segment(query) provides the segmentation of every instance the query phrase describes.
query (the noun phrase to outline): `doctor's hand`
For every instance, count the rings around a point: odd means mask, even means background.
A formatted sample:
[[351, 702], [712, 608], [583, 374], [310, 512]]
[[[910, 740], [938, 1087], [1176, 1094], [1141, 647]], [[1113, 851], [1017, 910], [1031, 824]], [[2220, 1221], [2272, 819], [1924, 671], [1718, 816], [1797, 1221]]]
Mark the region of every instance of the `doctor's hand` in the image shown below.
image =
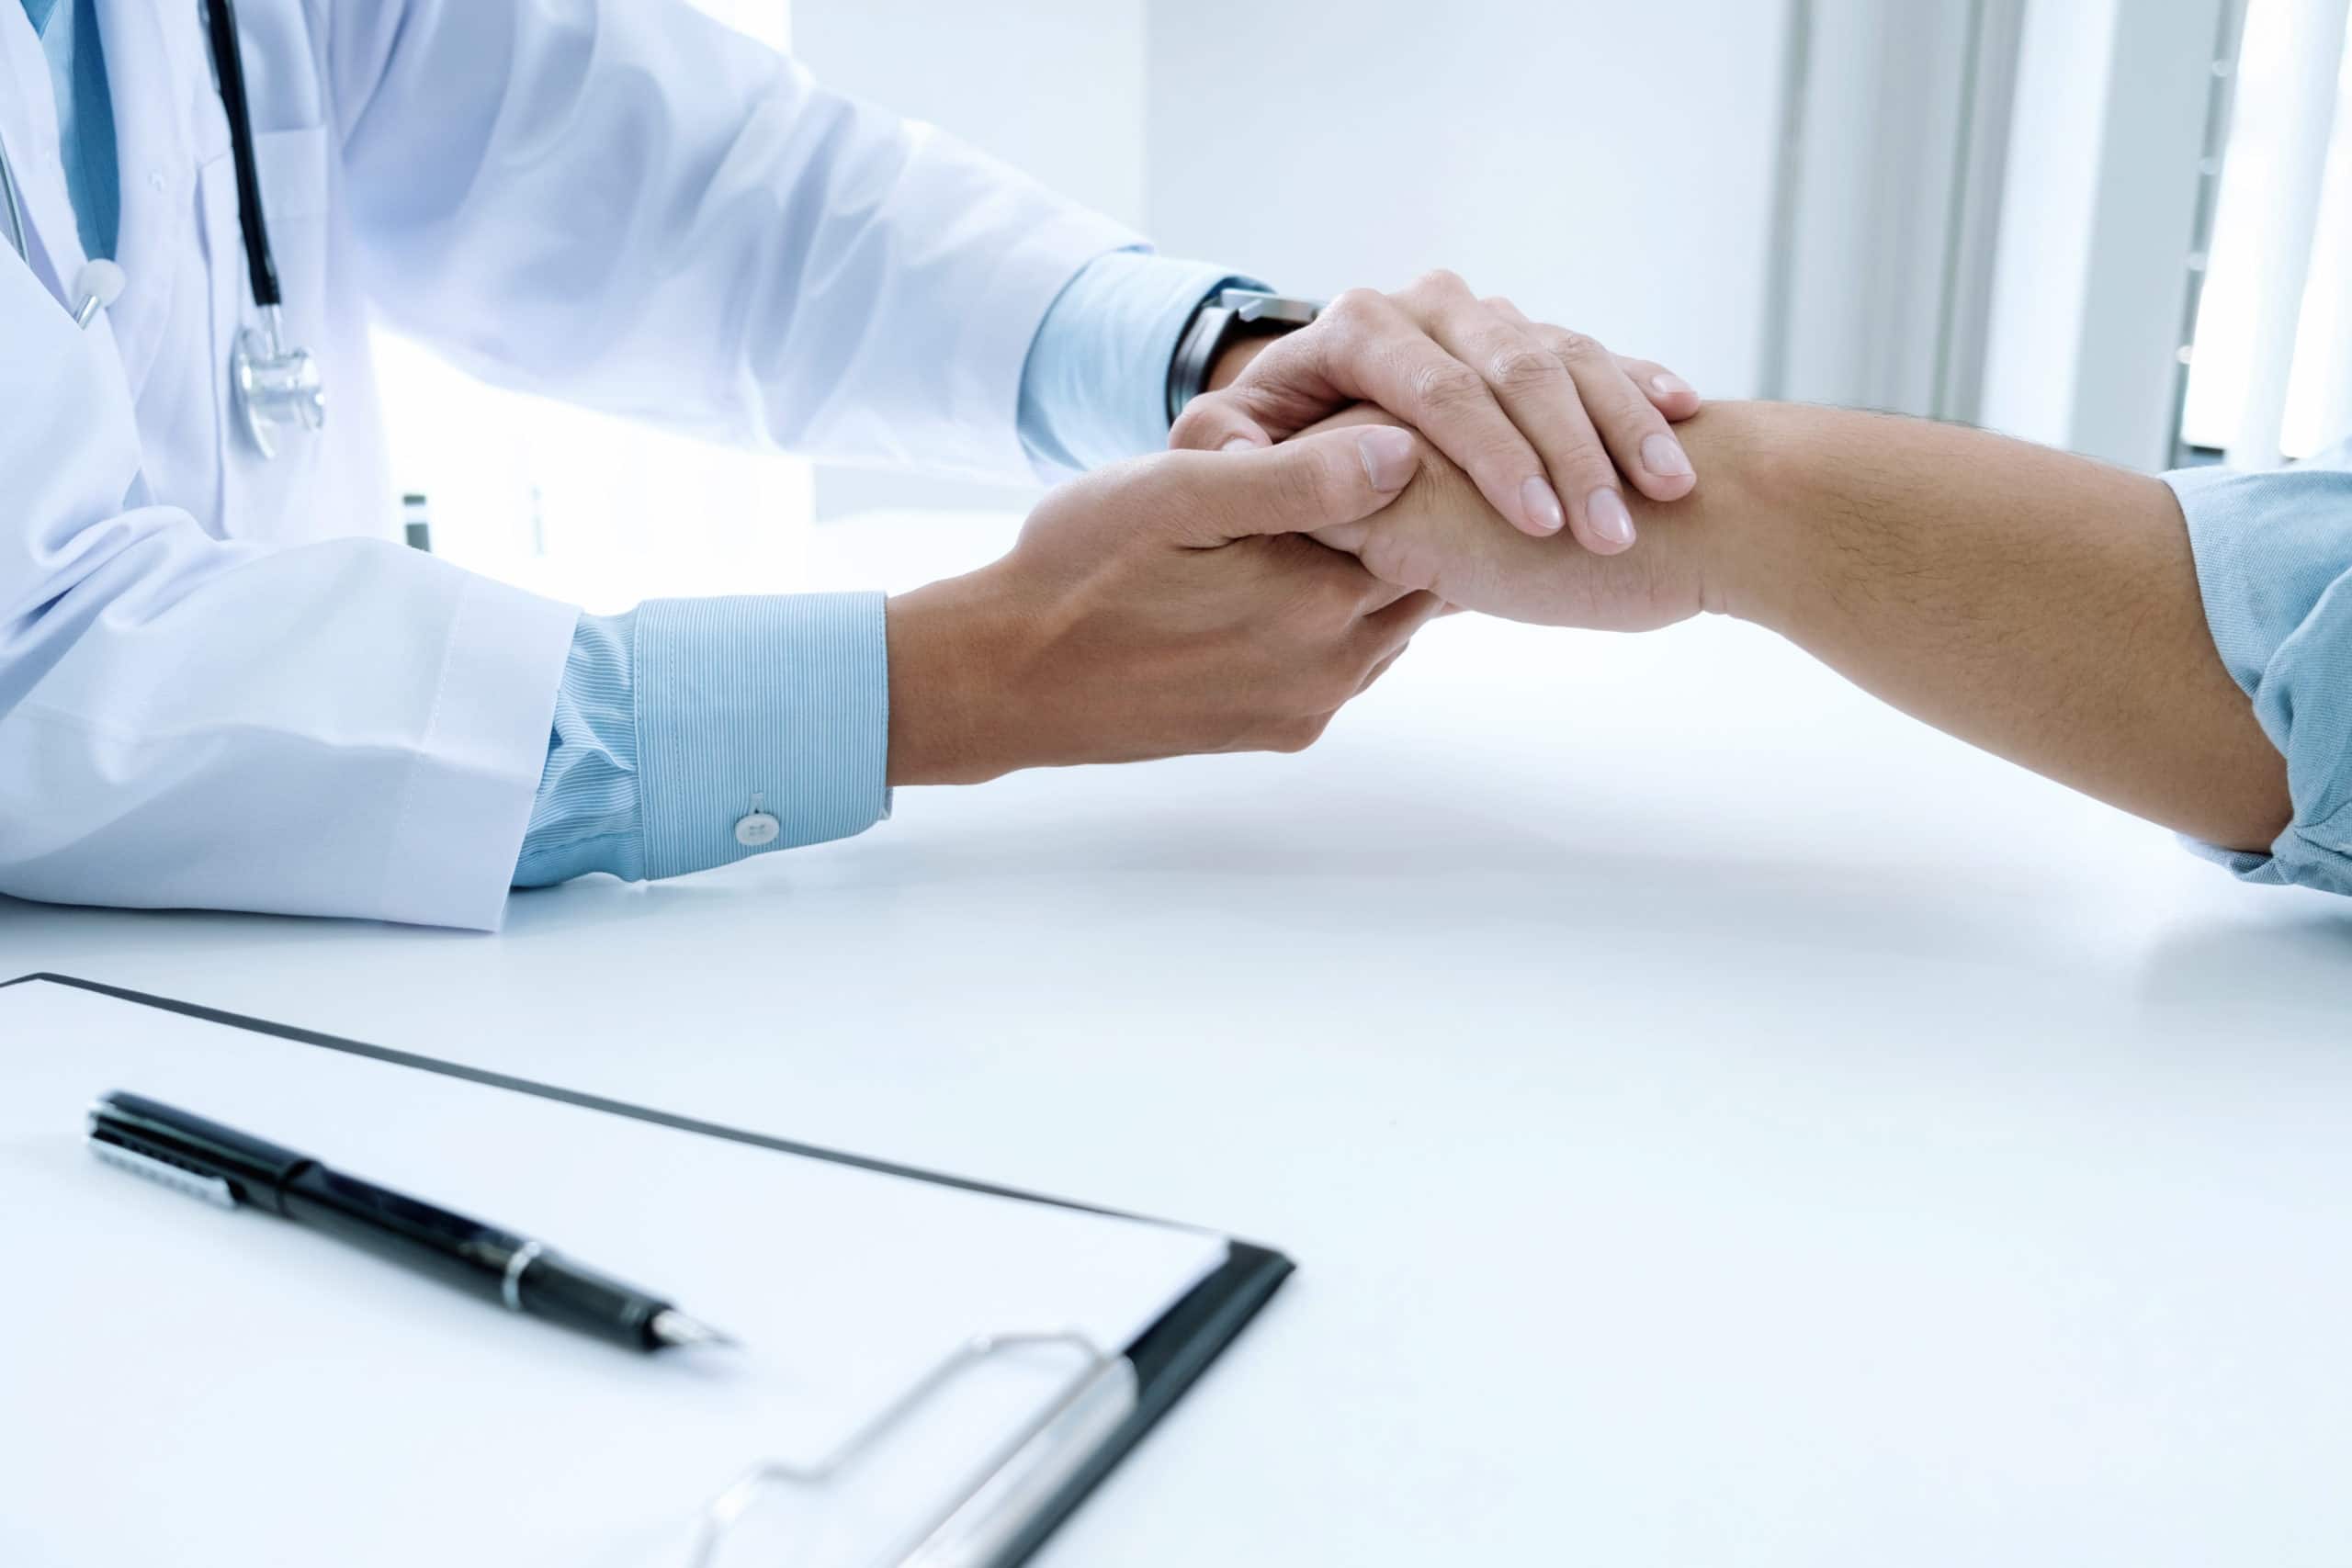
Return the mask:
[[1306, 536], [1374, 515], [1407, 488], [1419, 462], [1420, 443], [1401, 429], [1345, 427], [1250, 451], [1161, 453], [1098, 470], [1053, 491], [1032, 514], [1012, 553], [986, 569], [891, 599], [888, 608], [889, 779], [892, 784], [977, 783], [1020, 768], [1140, 760], [1198, 752], [1302, 750], [1319, 736], [1335, 712], [1371, 683], [1441, 605], [1435, 598], [1383, 583], [1351, 558]]
[[1653, 501], [1676, 501], [1694, 488], [1696, 473], [1668, 423], [1695, 414], [1701, 400], [1691, 387], [1656, 364], [1615, 355], [1585, 335], [1530, 321], [1506, 299], [1476, 298], [1459, 276], [1439, 270], [1390, 296], [1361, 288], [1340, 295], [1314, 323], [1284, 337], [1235, 344], [1171, 430], [1170, 446], [1203, 450], [1279, 442], [1359, 401], [1374, 404], [1416, 429], [1469, 476], [1491, 509], [1529, 536], [1548, 537], [1566, 526], [1577, 544], [1594, 554], [1613, 555], [1632, 547], [1636, 534], [1619, 479]]

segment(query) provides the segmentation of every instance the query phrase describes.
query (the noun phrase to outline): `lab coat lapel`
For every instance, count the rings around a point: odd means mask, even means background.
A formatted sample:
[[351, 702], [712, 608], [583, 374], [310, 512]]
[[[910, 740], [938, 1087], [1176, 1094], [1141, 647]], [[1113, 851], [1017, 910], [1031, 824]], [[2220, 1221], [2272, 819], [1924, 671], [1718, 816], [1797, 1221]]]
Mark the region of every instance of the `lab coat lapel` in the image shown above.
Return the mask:
[[[21, 5], [11, 0], [0, 8], [0, 79], [7, 89], [0, 95], [0, 145], [4, 145], [18, 195], [33, 270], [40, 277], [45, 259], [51, 274], [40, 278], [61, 299], [86, 259], [82, 250], [59, 155], [58, 116], [45, 54]], [[0, 254], [5, 254], [6, 240], [0, 236]]]
[[[138, 398], [157, 355], [177, 289], [202, 287], [203, 256], [194, 233], [196, 160], [190, 155], [187, 119], [192, 95], [183, 53], [167, 36], [158, 0], [95, 0], [105, 46], [119, 160], [120, 222], [117, 258], [126, 276], [126, 290], [109, 314], [132, 396]], [[209, 77], [195, 85], [209, 94]]]

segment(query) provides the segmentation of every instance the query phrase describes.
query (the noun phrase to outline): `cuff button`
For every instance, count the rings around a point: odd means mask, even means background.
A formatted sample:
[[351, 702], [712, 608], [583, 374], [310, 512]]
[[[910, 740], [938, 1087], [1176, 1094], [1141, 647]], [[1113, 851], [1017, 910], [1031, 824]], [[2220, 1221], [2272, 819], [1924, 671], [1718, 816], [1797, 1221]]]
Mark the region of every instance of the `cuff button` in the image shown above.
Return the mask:
[[753, 811], [739, 818], [734, 825], [734, 837], [739, 844], [748, 848], [763, 847], [774, 842], [780, 836], [781, 825], [777, 818], [764, 811]]

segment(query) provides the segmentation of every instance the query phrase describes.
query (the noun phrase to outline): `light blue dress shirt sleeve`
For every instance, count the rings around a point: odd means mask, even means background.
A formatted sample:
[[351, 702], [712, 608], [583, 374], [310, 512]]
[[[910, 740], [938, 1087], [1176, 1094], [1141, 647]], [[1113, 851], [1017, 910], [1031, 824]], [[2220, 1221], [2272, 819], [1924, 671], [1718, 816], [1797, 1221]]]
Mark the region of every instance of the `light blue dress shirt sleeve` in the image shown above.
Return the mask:
[[60, 150], [69, 195], [85, 254], [96, 259], [115, 256], [119, 223], [119, 159], [102, 38], [92, 0], [23, 0], [27, 14], [42, 44], [60, 118]]
[[[673, 876], [760, 853], [856, 834], [888, 814], [888, 677], [883, 599], [879, 593], [653, 601], [623, 616], [582, 615], [560, 687], [548, 758], [513, 882], [541, 886], [597, 871], [633, 880]], [[1181, 334], [1204, 299], [1227, 284], [1258, 286], [1224, 269], [1125, 251], [1096, 258], [1067, 285], [1043, 320], [1023, 370], [1018, 431], [1041, 471], [1074, 470], [1164, 447], [1168, 430], [1164, 382]], [[736, 841], [733, 825], [756, 807], [778, 818], [782, 830], [773, 843], [750, 848]]]
[[[650, 601], [624, 615], [582, 616], [560, 685], [548, 759], [513, 881], [519, 886], [545, 886], [595, 871], [634, 880], [679, 875], [767, 852], [857, 834], [888, 814], [888, 682], [883, 596], [876, 592]], [[775, 816], [782, 829], [771, 844], [739, 844], [734, 825], [755, 809]]]
[[1165, 381], [1182, 333], [1202, 303], [1224, 286], [1264, 288], [1261, 283], [1217, 267], [1131, 250], [1102, 254], [1080, 269], [1050, 307], [1032, 344], [1021, 387], [1017, 428], [1031, 458], [1048, 479], [1164, 448], [1169, 433]]
[[2187, 518], [2206, 615], [2224, 666], [2251, 700], [2260, 725], [2286, 760], [2294, 815], [2267, 854], [2236, 852], [2190, 841], [2191, 848], [2250, 881], [2303, 886], [2352, 895], [2352, 470], [2314, 463], [2278, 472], [2247, 473], [2211, 467], [2166, 474]]

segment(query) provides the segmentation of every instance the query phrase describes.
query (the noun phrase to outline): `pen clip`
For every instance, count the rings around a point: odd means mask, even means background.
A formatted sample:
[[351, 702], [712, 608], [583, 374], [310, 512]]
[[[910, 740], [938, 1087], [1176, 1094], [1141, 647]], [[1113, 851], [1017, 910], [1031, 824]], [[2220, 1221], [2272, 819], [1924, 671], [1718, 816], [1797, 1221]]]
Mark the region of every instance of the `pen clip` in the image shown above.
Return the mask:
[[231, 1184], [224, 1178], [197, 1174], [123, 1145], [96, 1130], [87, 1138], [88, 1148], [100, 1161], [147, 1179], [188, 1196], [227, 1210], [238, 1207]]

